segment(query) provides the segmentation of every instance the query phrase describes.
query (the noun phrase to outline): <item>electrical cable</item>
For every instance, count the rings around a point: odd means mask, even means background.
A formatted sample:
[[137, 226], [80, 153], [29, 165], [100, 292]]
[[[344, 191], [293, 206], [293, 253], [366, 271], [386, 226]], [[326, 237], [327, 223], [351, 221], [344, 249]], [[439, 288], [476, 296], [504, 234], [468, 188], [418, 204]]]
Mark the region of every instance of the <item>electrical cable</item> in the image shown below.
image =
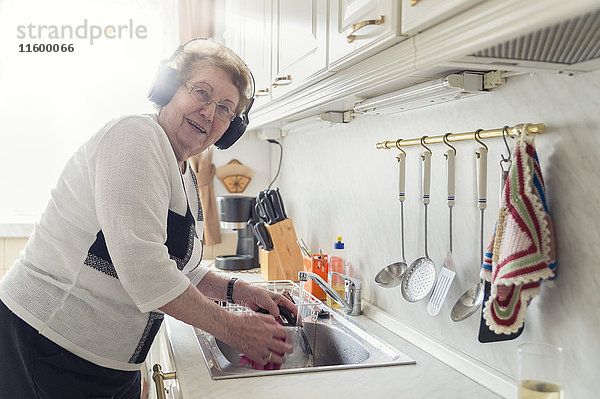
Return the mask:
[[268, 190], [270, 189], [272, 185], [279, 175], [281, 168], [282, 161], [283, 149], [282, 145], [277, 141], [272, 139], [267, 139], [268, 142], [272, 144], [276, 144], [279, 145], [280, 149], [280, 152], [279, 163], [276, 175], [270, 183], [267, 189]]

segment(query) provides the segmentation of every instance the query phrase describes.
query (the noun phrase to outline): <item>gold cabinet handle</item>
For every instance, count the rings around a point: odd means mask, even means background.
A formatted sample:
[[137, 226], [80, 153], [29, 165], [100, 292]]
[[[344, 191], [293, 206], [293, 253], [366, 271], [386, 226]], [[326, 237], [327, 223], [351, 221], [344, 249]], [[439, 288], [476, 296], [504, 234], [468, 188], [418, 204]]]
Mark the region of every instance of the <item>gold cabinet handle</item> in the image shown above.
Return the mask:
[[410, 6], [414, 6], [418, 4], [421, 0], [410, 0]]
[[255, 94], [254, 98], [255, 97], [256, 98], [264, 96], [268, 96], [269, 94], [269, 88], [265, 88], [265, 89], [258, 90]]
[[171, 372], [163, 373], [160, 364], [156, 363], [153, 367], [153, 374], [152, 379], [154, 380], [158, 399], [166, 399], [164, 383], [164, 380], [172, 379], [176, 379], [176, 372]]
[[288, 85], [292, 83], [292, 79], [291, 75], [287, 75], [285, 76], [280, 76], [276, 77], [274, 83], [272, 83], [273, 88], [274, 87]]
[[373, 25], [380, 25], [384, 23], [384, 17], [383, 15], [374, 19], [361, 21], [354, 24], [352, 26], [349, 30], [347, 36], [347, 42], [349, 43], [353, 42], [356, 38], [356, 37], [355, 33], [362, 28], [366, 26]]

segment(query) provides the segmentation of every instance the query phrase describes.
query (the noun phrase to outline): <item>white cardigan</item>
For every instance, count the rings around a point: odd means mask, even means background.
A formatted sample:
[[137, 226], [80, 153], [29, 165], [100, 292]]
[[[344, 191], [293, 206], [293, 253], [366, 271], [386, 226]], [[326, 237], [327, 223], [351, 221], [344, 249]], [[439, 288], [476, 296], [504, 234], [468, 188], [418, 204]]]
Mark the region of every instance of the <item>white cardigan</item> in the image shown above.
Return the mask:
[[195, 186], [195, 177], [188, 164], [185, 173], [181, 174], [170, 142], [154, 115], [127, 116], [111, 121], [81, 147], [68, 162], [58, 182], [40, 222], [36, 225], [23, 254], [0, 283], [0, 298], [13, 312], [48, 338], [69, 351], [100, 366], [122, 370], [136, 370], [140, 368], [164, 315], [157, 309], [179, 296], [191, 282], [196, 285], [208, 271], [199, 266], [202, 255], [203, 218]]

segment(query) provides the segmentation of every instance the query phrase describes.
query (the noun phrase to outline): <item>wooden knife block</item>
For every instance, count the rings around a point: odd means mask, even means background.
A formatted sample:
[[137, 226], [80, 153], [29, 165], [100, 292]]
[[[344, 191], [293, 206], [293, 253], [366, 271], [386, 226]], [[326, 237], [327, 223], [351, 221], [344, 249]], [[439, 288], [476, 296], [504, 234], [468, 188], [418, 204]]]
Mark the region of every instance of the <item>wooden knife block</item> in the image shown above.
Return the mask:
[[291, 219], [285, 219], [272, 225], [265, 225], [267, 230], [270, 234], [273, 245], [273, 250], [267, 251], [260, 249], [260, 265], [262, 278], [267, 281], [276, 280], [285, 280], [298, 281], [298, 272], [303, 270], [303, 264], [302, 255], [299, 247], [296, 242], [297, 238]]

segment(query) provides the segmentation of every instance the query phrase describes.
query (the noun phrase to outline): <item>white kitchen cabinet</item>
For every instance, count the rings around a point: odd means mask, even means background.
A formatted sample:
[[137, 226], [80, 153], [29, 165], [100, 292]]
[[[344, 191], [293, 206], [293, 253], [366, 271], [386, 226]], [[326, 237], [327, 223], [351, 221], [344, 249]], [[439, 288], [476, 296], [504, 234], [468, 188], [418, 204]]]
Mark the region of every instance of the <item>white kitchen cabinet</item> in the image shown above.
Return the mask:
[[485, 0], [402, 0], [402, 25], [401, 30], [403, 34], [415, 34], [423, 31], [447, 19], [451, 18]]
[[225, 21], [223, 25], [224, 29], [222, 33], [222, 42], [237, 54], [241, 56], [242, 47], [241, 43], [242, 37], [242, 31], [241, 27], [244, 21], [243, 14], [243, 4], [242, 0], [227, 0], [222, 3], [223, 16], [219, 15], [217, 17]]
[[278, 98], [291, 91], [315, 81], [325, 76], [327, 68], [327, 0], [294, 1], [286, 0], [273, 0], [272, 27], [272, 78], [271, 82], [272, 98]]
[[[154, 365], [159, 364], [164, 374], [172, 372], [175, 372], [175, 367], [171, 345], [169, 341], [169, 337], [163, 323], [151, 347], [144, 364], [143, 377], [148, 382], [148, 398], [157, 398], [157, 393], [155, 383], [152, 378]], [[164, 381], [165, 395], [166, 399], [181, 399], [182, 395], [180, 390], [179, 383], [176, 379], [168, 379]]]
[[[553, 33], [557, 22], [566, 27], [571, 19], [586, 16], [587, 20], [578, 22], [591, 29], [589, 13], [599, 9], [598, 0], [578, 0], [572, 3], [561, 0], [508, 0], [496, 1], [474, 0], [414, 0], [412, 7], [409, 0], [307, 0], [300, 2], [278, 0], [265, 0], [263, 32], [271, 31], [271, 38], [256, 39], [264, 45], [253, 54], [246, 52], [243, 56], [248, 59], [254, 56], [263, 60], [271, 56], [270, 81], [271, 100], [255, 105], [251, 114], [251, 129], [266, 128], [278, 129], [282, 124], [329, 111], [348, 111], [359, 101], [418, 84], [453, 72], [466, 70], [481, 71], [499, 70], [512, 72], [529, 71], [528, 67], [496, 57], [490, 61], [486, 51], [499, 45], [511, 49], [515, 40], [542, 46], [544, 37]], [[234, 48], [241, 48], [242, 35], [240, 18], [245, 11], [239, 11], [232, 19], [219, 17], [220, 23], [227, 24], [227, 30], [238, 29], [237, 35], [232, 35], [226, 42]], [[383, 24], [367, 23], [355, 32], [356, 37], [348, 44], [347, 28], [364, 20], [376, 20], [383, 15]], [[563, 64], [541, 60], [531, 70], [562, 70]], [[591, 70], [590, 60], [583, 63], [579, 70]], [[267, 18], [269, 6], [272, 18]]]
[[328, 66], [330, 71], [336, 71], [344, 68], [384, 49], [404, 39], [401, 35], [401, 6], [398, 0], [330, 0], [328, 51], [329, 59]]
[[225, 30], [223, 35], [225, 44], [237, 53], [249, 67], [254, 76], [256, 89], [255, 101], [253, 107], [257, 108], [271, 99], [271, 25], [271, 0], [227, 0], [225, 7]]
[[272, 17], [271, 0], [244, 0], [245, 13], [244, 33], [243, 42], [243, 58], [253, 73], [256, 87], [255, 102], [254, 106], [259, 107], [264, 103], [271, 100], [271, 62], [272, 58], [271, 51], [271, 41], [267, 39], [271, 37]]

